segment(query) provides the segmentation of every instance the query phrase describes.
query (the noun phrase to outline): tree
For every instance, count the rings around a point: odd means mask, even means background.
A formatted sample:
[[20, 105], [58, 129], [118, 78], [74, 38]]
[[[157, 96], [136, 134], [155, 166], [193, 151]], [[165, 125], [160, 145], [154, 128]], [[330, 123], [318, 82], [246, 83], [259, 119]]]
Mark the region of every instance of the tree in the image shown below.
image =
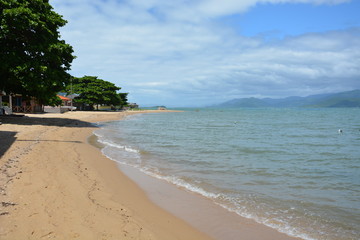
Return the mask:
[[71, 63], [75, 57], [72, 54], [74, 49], [63, 40], [60, 40], [60, 34], [58, 29], [68, 23], [60, 15], [53, 11], [52, 7], [47, 0], [0, 0], [0, 89], [8, 93], [16, 93], [31, 97], [36, 97], [38, 101], [45, 104], [51, 100], [70, 80], [70, 76], [67, 72], [71, 68]]
[[118, 93], [118, 96], [120, 100], [120, 103], [119, 104], [115, 104], [120, 106], [122, 107], [127, 105], [128, 104], [127, 100], [128, 102], [127, 95], [128, 97], [128, 93]]
[[101, 79], [95, 76], [85, 76], [81, 78], [74, 78], [72, 82], [72, 87], [68, 86], [67, 91], [70, 92], [70, 88], [72, 88], [72, 92], [80, 95], [73, 100], [79, 103], [88, 104], [93, 109], [95, 105], [103, 104], [110, 105], [120, 105], [127, 101], [126, 95], [116, 92], [122, 88], [116, 86], [112, 83]]

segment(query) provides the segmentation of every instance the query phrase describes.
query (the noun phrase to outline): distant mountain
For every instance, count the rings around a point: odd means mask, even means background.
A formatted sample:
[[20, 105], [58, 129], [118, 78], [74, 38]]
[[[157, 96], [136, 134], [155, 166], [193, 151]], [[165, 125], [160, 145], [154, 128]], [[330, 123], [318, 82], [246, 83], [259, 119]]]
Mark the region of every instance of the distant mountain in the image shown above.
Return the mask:
[[221, 106], [238, 107], [267, 107], [268, 105], [264, 100], [255, 98], [242, 98], [240, 99], [234, 99], [229, 101], [222, 104], [221, 105]]
[[337, 93], [329, 94], [312, 95], [305, 97], [298, 97], [294, 96], [280, 99], [266, 98], [261, 99], [257, 98], [244, 98], [234, 99], [215, 106], [217, 107], [235, 108], [248, 107], [252, 108], [263, 107], [316, 107], [321, 108], [334, 107], [338, 107], [342, 108], [347, 107], [360, 107], [360, 90], [355, 90], [351, 91]]

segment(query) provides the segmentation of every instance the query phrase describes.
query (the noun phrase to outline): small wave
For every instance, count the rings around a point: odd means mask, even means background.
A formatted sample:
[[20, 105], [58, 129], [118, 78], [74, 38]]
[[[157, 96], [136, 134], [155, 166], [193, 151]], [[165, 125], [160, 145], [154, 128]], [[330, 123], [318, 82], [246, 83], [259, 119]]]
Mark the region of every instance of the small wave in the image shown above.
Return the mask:
[[[299, 232], [295, 229], [284, 222], [281, 224], [278, 222], [269, 221], [267, 218], [258, 216], [247, 209], [245, 202], [239, 202], [239, 199], [234, 199], [226, 195], [227, 194], [209, 192], [204, 189], [176, 176], [170, 175], [165, 175], [158, 169], [154, 167], [150, 168], [142, 165], [137, 162], [126, 162], [112, 157], [107, 154], [106, 155], [103, 150], [103, 154], [112, 160], [120, 164], [126, 165], [137, 169], [143, 173], [150, 176], [167, 182], [177, 187], [196, 194], [200, 194], [202, 196], [212, 200], [216, 204], [228, 211], [233, 212], [240, 216], [250, 219], [252, 219], [261, 224], [268, 226], [291, 236], [298, 237], [308, 240], [314, 240], [314, 239], [305, 234]], [[116, 144], [110, 141], [104, 140], [100, 140], [100, 142], [109, 146], [130, 152], [134, 152], [139, 153], [139, 151], [122, 145]]]
[[[221, 195], [221, 197], [215, 200], [221, 200], [219, 201], [213, 201], [218, 205], [229, 211], [234, 213], [242, 217], [254, 220], [256, 222], [277, 230], [282, 233], [284, 233], [290, 236], [307, 240], [317, 240], [305, 233], [300, 232], [297, 228], [288, 224], [288, 220], [277, 217], [273, 218], [269, 218], [267, 215], [273, 215], [272, 211], [266, 210], [268, 211], [264, 210], [265, 216], [260, 216], [253, 211], [248, 209], [249, 205], [248, 206], [247, 200], [239, 200], [239, 199], [224, 195]], [[283, 210], [282, 214], [286, 215], [290, 219], [293, 217], [288, 215], [288, 210]], [[274, 216], [278, 215], [277, 212]]]
[[[167, 182], [183, 189], [185, 189], [191, 192], [199, 194], [207, 198], [213, 199], [217, 199], [222, 195], [220, 194], [215, 194], [207, 191], [201, 188], [191, 184], [175, 176], [170, 176], [162, 175], [158, 169], [156, 168], [151, 168], [145, 167], [135, 163], [132, 163], [121, 161], [110, 156], [103, 151], [104, 155], [111, 160], [121, 164], [133, 167], [137, 169], [145, 174], [158, 179], [163, 180]], [[117, 147], [123, 149], [125, 149], [118, 145]]]
[[[198, 194], [202, 196], [212, 200], [216, 204], [223, 208], [240, 216], [250, 219], [252, 219], [259, 223], [270, 227], [276, 229], [281, 232], [295, 237], [299, 237], [306, 240], [315, 240], [306, 234], [298, 232], [294, 227], [290, 226], [280, 219], [276, 222], [272, 221], [265, 217], [261, 217], [247, 210], [246, 203], [230, 197], [225, 194], [219, 193], [215, 193], [207, 191], [202, 188], [188, 182], [178, 177], [169, 175], [163, 175], [159, 169], [153, 167], [151, 168], [142, 166], [134, 162], [131, 163], [112, 158], [103, 152], [105, 156], [114, 161], [120, 164], [126, 165], [137, 169], [143, 173], [150, 176], [167, 182], [180, 188], [193, 193]], [[125, 147], [117, 144], [111, 144], [120, 149], [125, 149]]]
[[167, 182], [177, 187], [196, 194], [200, 194], [202, 196], [212, 200], [215, 204], [227, 210], [227, 211], [235, 213], [240, 216], [245, 218], [252, 219], [259, 223], [270, 227], [276, 229], [281, 232], [295, 237], [299, 237], [306, 240], [316, 240], [305, 234], [298, 232], [297, 230], [283, 222], [279, 226], [278, 222], [273, 222], [266, 218], [257, 216], [256, 214], [250, 213], [247, 209], [245, 202], [240, 204], [238, 201], [240, 199], [233, 199], [225, 194], [219, 193], [215, 193], [207, 191], [202, 188], [188, 182], [178, 177], [174, 176], [167, 176], [162, 174], [159, 169], [155, 168], [150, 168], [142, 166], [138, 164], [125, 162], [117, 160], [108, 156], [112, 160], [120, 164], [126, 165], [137, 169], [143, 173], [150, 176]]
[[144, 172], [146, 174], [161, 180], [163, 180], [176, 186], [187, 190], [191, 192], [199, 194], [203, 196], [211, 199], [215, 199], [219, 197], [221, 195], [209, 192], [201, 188], [191, 184], [175, 176], [166, 176], [162, 175], [156, 171], [157, 172], [151, 171], [147, 170], [149, 169], [144, 168], [140, 168], [140, 171]]
[[96, 137], [100, 138], [105, 137], [97, 131], [94, 131], [93, 133]]
[[128, 152], [136, 153], [140, 153], [140, 151], [131, 147], [117, 144], [111, 141], [107, 140], [99, 139], [98, 141], [103, 144], [107, 146], [116, 148], [127, 151]]

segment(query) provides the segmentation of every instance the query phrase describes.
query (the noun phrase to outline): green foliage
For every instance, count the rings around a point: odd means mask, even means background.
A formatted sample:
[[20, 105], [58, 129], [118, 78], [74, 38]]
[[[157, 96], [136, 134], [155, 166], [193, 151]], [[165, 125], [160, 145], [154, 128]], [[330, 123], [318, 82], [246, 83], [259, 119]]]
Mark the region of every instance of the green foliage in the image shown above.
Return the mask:
[[128, 93], [118, 93], [118, 96], [120, 100], [120, 103], [115, 105], [122, 106], [126, 106], [128, 104], [127, 100], [128, 102], [127, 95], [128, 97]]
[[58, 106], [62, 105], [62, 100], [56, 95], [48, 99], [48, 101], [47, 105], [52, 106]]
[[95, 76], [85, 76], [81, 78], [74, 78], [72, 82], [72, 86], [68, 86], [67, 91], [69, 92], [71, 88], [74, 93], [78, 94], [80, 95], [73, 100], [79, 103], [87, 104], [93, 107], [95, 105], [104, 104], [109, 105], [113, 105], [117, 106], [126, 103], [127, 99], [126, 100], [127, 94], [125, 93], [118, 93], [116, 92], [122, 88], [116, 86], [112, 83], [101, 79], [99, 79]]
[[71, 63], [75, 57], [72, 55], [73, 51], [72, 47], [63, 40], [60, 40], [60, 35], [58, 29], [66, 24], [66, 22], [61, 15], [57, 14], [47, 0], [0, 0], [0, 89], [8, 93], [18, 93], [27, 96], [35, 97], [41, 102], [45, 104], [49, 103], [57, 93], [69, 82], [70, 76], [67, 72], [70, 69]]

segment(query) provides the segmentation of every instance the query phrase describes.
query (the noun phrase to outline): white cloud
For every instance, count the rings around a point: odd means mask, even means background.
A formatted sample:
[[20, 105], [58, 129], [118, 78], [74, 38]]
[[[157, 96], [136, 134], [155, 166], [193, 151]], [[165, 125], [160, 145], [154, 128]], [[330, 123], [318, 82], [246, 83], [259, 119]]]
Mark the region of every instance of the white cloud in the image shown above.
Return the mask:
[[88, 0], [51, 0], [55, 10], [64, 16], [70, 22], [61, 31], [63, 38], [74, 47], [77, 58], [73, 64], [71, 73], [76, 76], [93, 75], [112, 82], [130, 92], [129, 99], [142, 103], [162, 103], [160, 101], [172, 101], [172, 105], [183, 105], [196, 103], [203, 104], [225, 100], [233, 97], [252, 96], [270, 96], [305, 95], [325, 91], [347, 90], [356, 87], [360, 88], [360, 37], [360, 29], [353, 29], [323, 33], [315, 33], [292, 37], [269, 43], [257, 38], [249, 38], [237, 35], [232, 29], [218, 24], [210, 18], [244, 11], [259, 3], [300, 2], [336, 4], [344, 1], [277, 0], [261, 1], [237, 1], [233, 0], [221, 1], [210, 0], [194, 1], [182, 0], [170, 1], [152, 0], [121, 1], [113, 0], [96, 1]]
[[[259, 4], [272, 4], [295, 3], [300, 3], [318, 5], [324, 4], [333, 5], [348, 2], [351, 0], [239, 0], [198, 0], [192, 1], [184, 0], [182, 1], [175, 1], [177, 5], [176, 9], [180, 9], [180, 11], [176, 11], [175, 14], [172, 11], [171, 14], [178, 17], [182, 15], [178, 13], [180, 12], [184, 13], [186, 14], [182, 14], [187, 17], [191, 16], [195, 19], [202, 18], [212, 18], [224, 16], [234, 14], [243, 13], [247, 11], [251, 8]], [[154, 4], [153, 7], [160, 5]], [[159, 3], [159, 1], [156, 2]]]

